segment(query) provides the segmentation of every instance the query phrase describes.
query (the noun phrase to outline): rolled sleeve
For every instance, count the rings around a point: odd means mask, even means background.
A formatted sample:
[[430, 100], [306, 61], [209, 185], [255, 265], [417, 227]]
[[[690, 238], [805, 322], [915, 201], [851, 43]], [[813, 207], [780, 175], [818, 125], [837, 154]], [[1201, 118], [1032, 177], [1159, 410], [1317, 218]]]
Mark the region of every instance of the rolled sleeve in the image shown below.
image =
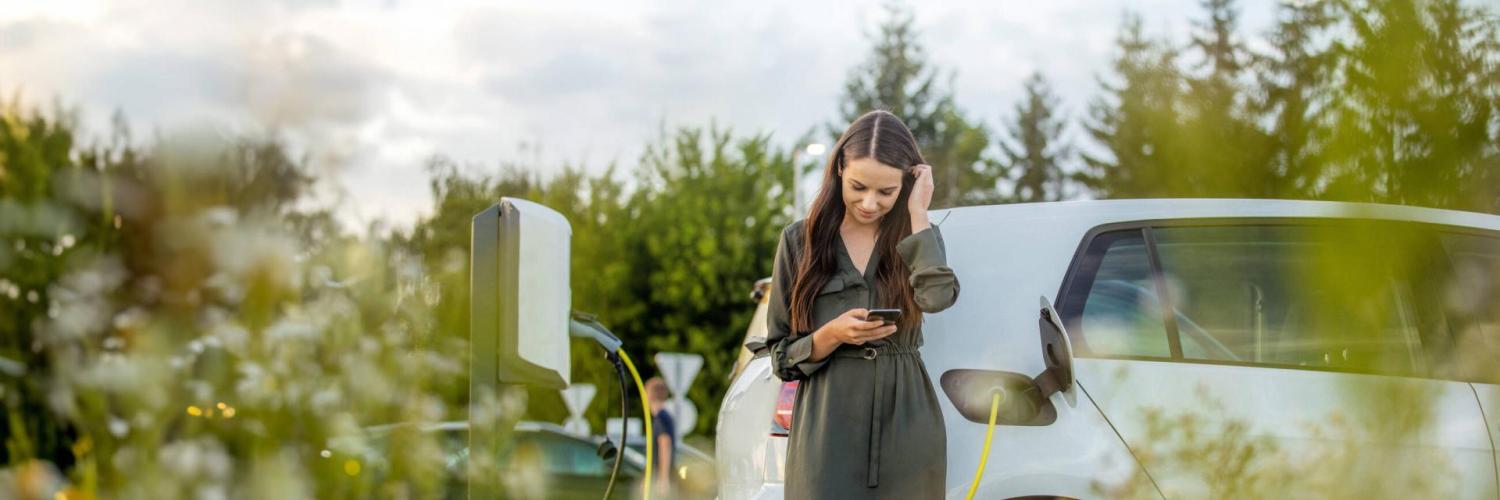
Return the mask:
[[947, 266], [945, 245], [937, 226], [932, 226], [907, 237], [898, 243], [897, 251], [907, 266], [910, 273], [910, 283], [913, 289], [915, 300], [923, 312], [934, 313], [946, 309], [955, 303], [959, 294], [960, 286], [955, 274], [951, 268]]
[[804, 380], [828, 363], [829, 357], [819, 361], [810, 361], [813, 350], [813, 340], [810, 334], [798, 335], [791, 331], [790, 314], [791, 286], [795, 278], [796, 258], [793, 247], [798, 240], [796, 233], [801, 224], [795, 223], [783, 230], [774, 260], [767, 315], [767, 344], [770, 348], [770, 356], [775, 374], [783, 381]]
[[818, 361], [809, 361], [812, 355], [813, 341], [811, 335], [805, 335], [792, 340], [778, 343], [771, 352], [776, 364], [776, 372], [779, 378], [785, 381], [804, 380], [826, 365], [831, 357]]

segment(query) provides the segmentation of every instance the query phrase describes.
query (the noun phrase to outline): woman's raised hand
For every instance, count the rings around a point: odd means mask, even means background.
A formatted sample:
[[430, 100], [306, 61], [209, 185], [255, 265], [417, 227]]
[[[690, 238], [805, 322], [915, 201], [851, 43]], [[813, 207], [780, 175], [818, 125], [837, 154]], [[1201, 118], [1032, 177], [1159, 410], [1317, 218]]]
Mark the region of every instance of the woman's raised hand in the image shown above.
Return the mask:
[[865, 321], [868, 311], [860, 307], [847, 311], [829, 322], [830, 333], [842, 343], [860, 345], [870, 341], [882, 339], [891, 335], [897, 331], [897, 325], [887, 325], [882, 321]]
[[908, 198], [908, 205], [912, 226], [912, 232], [916, 233], [930, 226], [927, 217], [933, 193], [935, 189], [931, 165], [919, 164], [910, 169], [910, 175], [914, 175], [914, 183]]

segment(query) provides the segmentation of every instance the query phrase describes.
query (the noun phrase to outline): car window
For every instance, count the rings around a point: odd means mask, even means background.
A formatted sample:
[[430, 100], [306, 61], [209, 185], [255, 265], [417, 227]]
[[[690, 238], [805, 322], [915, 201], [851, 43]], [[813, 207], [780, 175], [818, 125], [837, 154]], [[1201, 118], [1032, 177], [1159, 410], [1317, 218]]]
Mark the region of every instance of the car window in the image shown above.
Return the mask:
[[1080, 338], [1080, 346], [1095, 355], [1170, 356], [1167, 339], [1143, 238], [1138, 230], [1103, 233], [1093, 240], [1082, 264], [1081, 275], [1086, 278], [1062, 300], [1064, 311], [1076, 310], [1081, 312], [1070, 320], [1069, 330]]
[[531, 440], [540, 447], [545, 460], [546, 471], [550, 474], [565, 474], [578, 476], [607, 477], [609, 473], [608, 463], [598, 456], [595, 446], [581, 440], [548, 433], [531, 434]]
[[[1238, 225], [1152, 228], [1152, 235], [1171, 303], [1176, 311], [1184, 358], [1404, 374], [1421, 373], [1425, 368], [1411, 287], [1406, 280], [1405, 260], [1378, 243], [1420, 241], [1399, 236], [1406, 230], [1396, 226], [1357, 227], [1282, 225]], [[1197, 348], [1190, 348], [1189, 338], [1198, 339]]]
[[[583, 439], [542, 431], [516, 432], [513, 440], [504, 447], [498, 457], [497, 464], [508, 469], [519, 470], [539, 469], [547, 475], [566, 475], [592, 477], [608, 477], [614, 460], [604, 460], [598, 456], [597, 445]], [[622, 474], [633, 474], [631, 466], [622, 467]], [[466, 459], [467, 451], [465, 447], [464, 454]]]
[[[1085, 296], [1073, 299], [1081, 304], [1082, 311], [1069, 330], [1082, 335], [1085, 348], [1095, 355], [1170, 357], [1170, 352], [1161, 305], [1151, 273], [1145, 244], [1138, 229], [1099, 236], [1093, 246], [1094, 257], [1087, 267], [1092, 279]], [[1200, 356], [1227, 352], [1180, 312], [1175, 315], [1178, 323], [1190, 333], [1182, 337], [1183, 350], [1190, 355]]]
[[1443, 297], [1445, 310], [1456, 338], [1458, 359], [1469, 379], [1493, 383], [1500, 382], [1500, 372], [1493, 367], [1493, 361], [1500, 352], [1500, 236], [1459, 233], [1442, 233], [1440, 237], [1453, 268], [1451, 276], [1439, 292]]
[[[1500, 353], [1500, 340], [1494, 294], [1500, 279], [1457, 285], [1448, 283], [1481, 276], [1500, 277], [1500, 238], [1455, 233], [1443, 237], [1443, 246], [1430, 227], [1415, 224], [1348, 219], [1302, 220], [1256, 224], [1231, 223], [1175, 224], [1101, 232], [1093, 237], [1075, 263], [1058, 306], [1081, 355], [1174, 358], [1170, 346], [1174, 332], [1181, 346], [1180, 359], [1404, 375], [1431, 376], [1454, 349], [1442, 303], [1445, 296], [1477, 297], [1467, 307], [1462, 324], [1471, 332], [1483, 332], [1485, 349], [1459, 352]], [[1440, 249], [1446, 245], [1465, 279], [1446, 279], [1449, 258]], [[1164, 303], [1173, 307], [1170, 317], [1162, 313]]]

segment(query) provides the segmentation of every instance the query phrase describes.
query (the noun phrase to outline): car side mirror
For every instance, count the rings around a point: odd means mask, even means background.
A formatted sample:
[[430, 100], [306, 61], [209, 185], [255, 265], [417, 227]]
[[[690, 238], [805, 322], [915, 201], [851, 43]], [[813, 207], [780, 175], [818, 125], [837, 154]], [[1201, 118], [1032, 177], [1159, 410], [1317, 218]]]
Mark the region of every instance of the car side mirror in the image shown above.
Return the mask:
[[1042, 354], [1045, 368], [1034, 380], [1041, 390], [1041, 397], [1045, 399], [1054, 393], [1069, 391], [1074, 385], [1073, 352], [1070, 340], [1059, 316], [1048, 299], [1044, 295], [1040, 299], [1041, 306], [1038, 322], [1041, 339]]

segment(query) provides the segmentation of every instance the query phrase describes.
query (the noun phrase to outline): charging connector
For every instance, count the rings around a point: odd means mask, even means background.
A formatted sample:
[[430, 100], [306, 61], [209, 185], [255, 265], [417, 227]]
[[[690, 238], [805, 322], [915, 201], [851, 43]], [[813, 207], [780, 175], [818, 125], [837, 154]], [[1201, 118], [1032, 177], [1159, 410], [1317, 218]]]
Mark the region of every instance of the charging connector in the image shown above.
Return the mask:
[[[593, 314], [574, 311], [570, 323], [570, 336], [594, 340], [621, 362], [631, 375], [640, 395], [646, 439], [648, 440], [645, 447], [646, 453], [645, 476], [643, 480], [643, 500], [651, 500], [651, 479], [653, 455], [650, 441], [652, 434], [652, 418], [646, 396], [645, 388], [639, 373], [630, 358], [623, 349], [623, 343], [598, 321]], [[622, 424], [622, 441], [619, 453], [623, 454], [628, 445], [628, 438]], [[606, 491], [612, 490], [614, 473], [611, 474], [612, 479]], [[627, 420], [622, 413], [622, 422]]]
[[982, 478], [990, 451], [998, 413], [1000, 405], [1005, 398], [1005, 390], [998, 387], [991, 389], [992, 399], [987, 430], [979, 463], [967, 495], [966, 499], [971, 500], [973, 499]]

